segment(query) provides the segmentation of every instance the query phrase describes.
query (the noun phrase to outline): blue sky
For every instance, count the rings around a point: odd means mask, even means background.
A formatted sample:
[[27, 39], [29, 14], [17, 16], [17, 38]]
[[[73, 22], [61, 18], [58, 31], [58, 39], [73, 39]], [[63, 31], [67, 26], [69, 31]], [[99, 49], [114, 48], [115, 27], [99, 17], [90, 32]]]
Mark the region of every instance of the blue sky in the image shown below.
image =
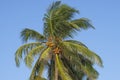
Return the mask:
[[[94, 67], [99, 71], [100, 75], [98, 79], [99, 80], [117, 80], [119, 79], [120, 71], [120, 63], [119, 65], [120, 57], [120, 36], [119, 38], [120, 32], [120, 1], [118, 0], [68, 0], [61, 0], [62, 2], [67, 4], [79, 10], [80, 14], [74, 16], [77, 18], [84, 17], [89, 18], [96, 29], [95, 30], [91, 29], [84, 31], [82, 31], [76, 35], [75, 35], [74, 39], [78, 40], [82, 42], [88, 46], [91, 50], [95, 52], [103, 59], [104, 67], [105, 68], [101, 68], [97, 66]], [[48, 6], [54, 0], [0, 0], [0, 76], [1, 80], [28, 80], [29, 74], [30, 76], [31, 69], [28, 69], [23, 62], [22, 62], [20, 67], [18, 68], [16, 67], [14, 59], [15, 51], [16, 51], [18, 47], [22, 45], [22, 42], [20, 38], [20, 31], [25, 28], [29, 28], [34, 29], [40, 32], [42, 32], [43, 24], [42, 19], [46, 10]]]

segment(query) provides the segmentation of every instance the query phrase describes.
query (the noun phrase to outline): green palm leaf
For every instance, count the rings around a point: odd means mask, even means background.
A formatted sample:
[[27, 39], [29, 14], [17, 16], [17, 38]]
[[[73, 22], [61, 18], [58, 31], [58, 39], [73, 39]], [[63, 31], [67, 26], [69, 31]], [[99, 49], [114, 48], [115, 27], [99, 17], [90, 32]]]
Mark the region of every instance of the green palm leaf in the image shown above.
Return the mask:
[[[81, 61], [79, 61], [79, 58], [77, 58], [77, 56], [72, 56], [71, 54], [69, 55], [69, 54], [64, 54], [63, 58], [62, 58], [62, 61], [64, 65], [68, 70], [69, 75], [71, 75], [72, 80], [82, 80], [82, 78], [84, 76], [84, 73], [82, 72], [80, 67], [81, 64], [79, 64]], [[69, 59], [71, 55], [72, 56], [72, 59], [71, 60]], [[79, 69], [76, 69], [76, 66], [78, 66], [79, 67]], [[74, 61], [73, 58], [74, 58]], [[77, 59], [77, 62], [76, 62]], [[78, 62], [79, 62], [79, 63]], [[71, 64], [72, 63], [72, 64]]]
[[33, 68], [30, 78], [30, 80], [34, 80], [35, 76], [39, 75], [37, 76], [42, 77], [42, 74], [44, 70], [46, 65], [47, 65], [47, 61], [45, 61], [49, 59], [47, 58], [50, 58], [49, 52], [50, 50], [50, 48], [45, 48], [41, 53], [41, 54], [38, 59], [34, 67]]
[[[98, 73], [92, 66], [93, 65], [89, 65], [88, 63], [85, 63], [84, 67], [82, 64], [81, 66], [81, 70], [87, 75], [89, 79], [97, 79], [99, 74]], [[78, 66], [78, 68], [79, 68], [79, 67]]]
[[50, 50], [52, 50], [48, 47], [49, 48], [44, 49], [42, 53], [41, 51], [40, 60], [48, 60], [50, 57]]
[[52, 55], [48, 66], [48, 76], [49, 80], [56, 80], [54, 79], [55, 77], [55, 64], [54, 57], [56, 57]]
[[87, 48], [82, 45], [78, 44], [68, 41], [64, 41], [63, 43], [67, 48], [68, 46], [69, 50], [71, 50], [75, 49], [79, 52], [78, 53], [82, 55], [89, 60], [94, 63], [96, 63], [100, 66], [104, 66], [102, 65], [102, 61], [100, 57], [93, 52], [91, 51]]
[[72, 80], [68, 73], [67, 74], [67, 69], [65, 68], [63, 64], [60, 60], [57, 54], [56, 53], [56, 58], [58, 69], [58, 70], [60, 73], [63, 80]]
[[78, 26], [80, 30], [83, 29], [93, 28], [94, 30], [94, 26], [92, 25], [91, 24], [89, 19], [85, 18], [79, 18], [81, 19], [76, 19], [71, 21], [72, 26], [77, 27], [78, 29]]
[[79, 79], [78, 80], [83, 77], [81, 76], [84, 75], [84, 74], [88, 76], [90, 78], [97, 78], [98, 77], [98, 73], [92, 66], [92, 65], [89, 60], [86, 59], [82, 56], [76, 53], [78, 52], [74, 51], [73, 52], [68, 50], [69, 49], [64, 47], [64, 52], [63, 50], [64, 54], [61, 56], [63, 56], [62, 60], [63, 60], [65, 66], [67, 66], [67, 68], [70, 73], [71, 74], [72, 74], [73, 79], [77, 79], [75, 80]]
[[[60, 2], [55, 2], [57, 3], [53, 3], [53, 4], [50, 9], [49, 9], [47, 14], [45, 14], [44, 21], [44, 35], [49, 36], [60, 36], [60, 33], [66, 29], [68, 29], [66, 31], [70, 33], [70, 30], [72, 30], [70, 26], [65, 23], [66, 21], [72, 18], [74, 14], [78, 12], [78, 11], [73, 8], [70, 7], [64, 4], [62, 5], [60, 5]], [[63, 34], [65, 34], [64, 32]]]
[[34, 30], [26, 28], [27, 29], [24, 29], [21, 33], [22, 40], [26, 42], [26, 41], [31, 40], [42, 41], [46, 39], [43, 35]]
[[30, 77], [30, 80], [35, 80], [37, 75], [38, 76], [41, 78], [42, 78], [42, 74], [38, 75], [39, 72], [43, 72], [44, 68], [44, 62], [43, 62], [38, 59], [32, 70]]
[[24, 52], [24, 55], [27, 55], [30, 50], [36, 47], [41, 45], [41, 43], [39, 42], [33, 42], [35, 43], [30, 43], [22, 45], [20, 48], [19, 47], [15, 54], [15, 58], [16, 64], [18, 67], [20, 63], [20, 59], [22, 59], [23, 55]]
[[24, 60], [26, 64], [28, 67], [32, 67], [33, 59], [34, 61], [34, 56], [41, 53], [42, 49], [44, 49], [44, 46], [38, 46], [34, 48], [30, 51], [29, 52], [26, 56]]

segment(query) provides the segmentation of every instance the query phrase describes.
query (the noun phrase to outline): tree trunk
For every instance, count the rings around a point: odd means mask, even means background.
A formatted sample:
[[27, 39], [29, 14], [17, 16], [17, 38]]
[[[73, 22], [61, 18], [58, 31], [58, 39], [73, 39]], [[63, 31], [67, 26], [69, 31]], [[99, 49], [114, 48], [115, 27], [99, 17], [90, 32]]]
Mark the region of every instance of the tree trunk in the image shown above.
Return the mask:
[[58, 70], [56, 58], [55, 60], [55, 80], [58, 80]]

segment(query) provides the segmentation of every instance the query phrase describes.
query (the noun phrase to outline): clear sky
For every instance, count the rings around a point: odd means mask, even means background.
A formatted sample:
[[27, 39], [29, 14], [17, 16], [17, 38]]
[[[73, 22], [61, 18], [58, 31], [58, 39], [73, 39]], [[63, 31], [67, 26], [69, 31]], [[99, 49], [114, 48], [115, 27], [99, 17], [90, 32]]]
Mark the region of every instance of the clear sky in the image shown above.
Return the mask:
[[[120, 77], [120, 27], [120, 0], [61, 0], [62, 2], [71, 6], [79, 10], [80, 10], [80, 14], [76, 15], [75, 14], [76, 18], [84, 17], [89, 18], [92, 22], [96, 29], [95, 30], [91, 29], [85, 30], [87, 31], [82, 31], [76, 35], [75, 35], [74, 39], [78, 40], [82, 42], [88, 46], [91, 50], [95, 52], [103, 59], [104, 67], [105, 68], [101, 68], [97, 66], [95, 66], [98, 71], [99, 71], [100, 75], [98, 79], [99, 80], [118, 80]], [[0, 0], [0, 80], [28, 80], [29, 74], [30, 76], [31, 69], [28, 69], [23, 62], [22, 62], [20, 67], [18, 68], [16, 67], [14, 59], [15, 51], [16, 51], [18, 47], [22, 45], [22, 42], [20, 38], [20, 31], [25, 28], [31, 28], [36, 30], [40, 32], [42, 32], [43, 24], [42, 19], [46, 10], [48, 6], [54, 0]]]

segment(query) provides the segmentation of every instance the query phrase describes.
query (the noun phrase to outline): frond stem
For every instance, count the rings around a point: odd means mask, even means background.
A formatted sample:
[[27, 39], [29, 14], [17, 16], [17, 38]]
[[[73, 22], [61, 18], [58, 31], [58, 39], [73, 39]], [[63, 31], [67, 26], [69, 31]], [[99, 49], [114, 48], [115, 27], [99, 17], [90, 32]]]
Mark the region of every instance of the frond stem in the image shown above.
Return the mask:
[[52, 10], [51, 12], [49, 20], [50, 18], [50, 35], [53, 39], [53, 33], [52, 28], [53, 30], [52, 21]]

